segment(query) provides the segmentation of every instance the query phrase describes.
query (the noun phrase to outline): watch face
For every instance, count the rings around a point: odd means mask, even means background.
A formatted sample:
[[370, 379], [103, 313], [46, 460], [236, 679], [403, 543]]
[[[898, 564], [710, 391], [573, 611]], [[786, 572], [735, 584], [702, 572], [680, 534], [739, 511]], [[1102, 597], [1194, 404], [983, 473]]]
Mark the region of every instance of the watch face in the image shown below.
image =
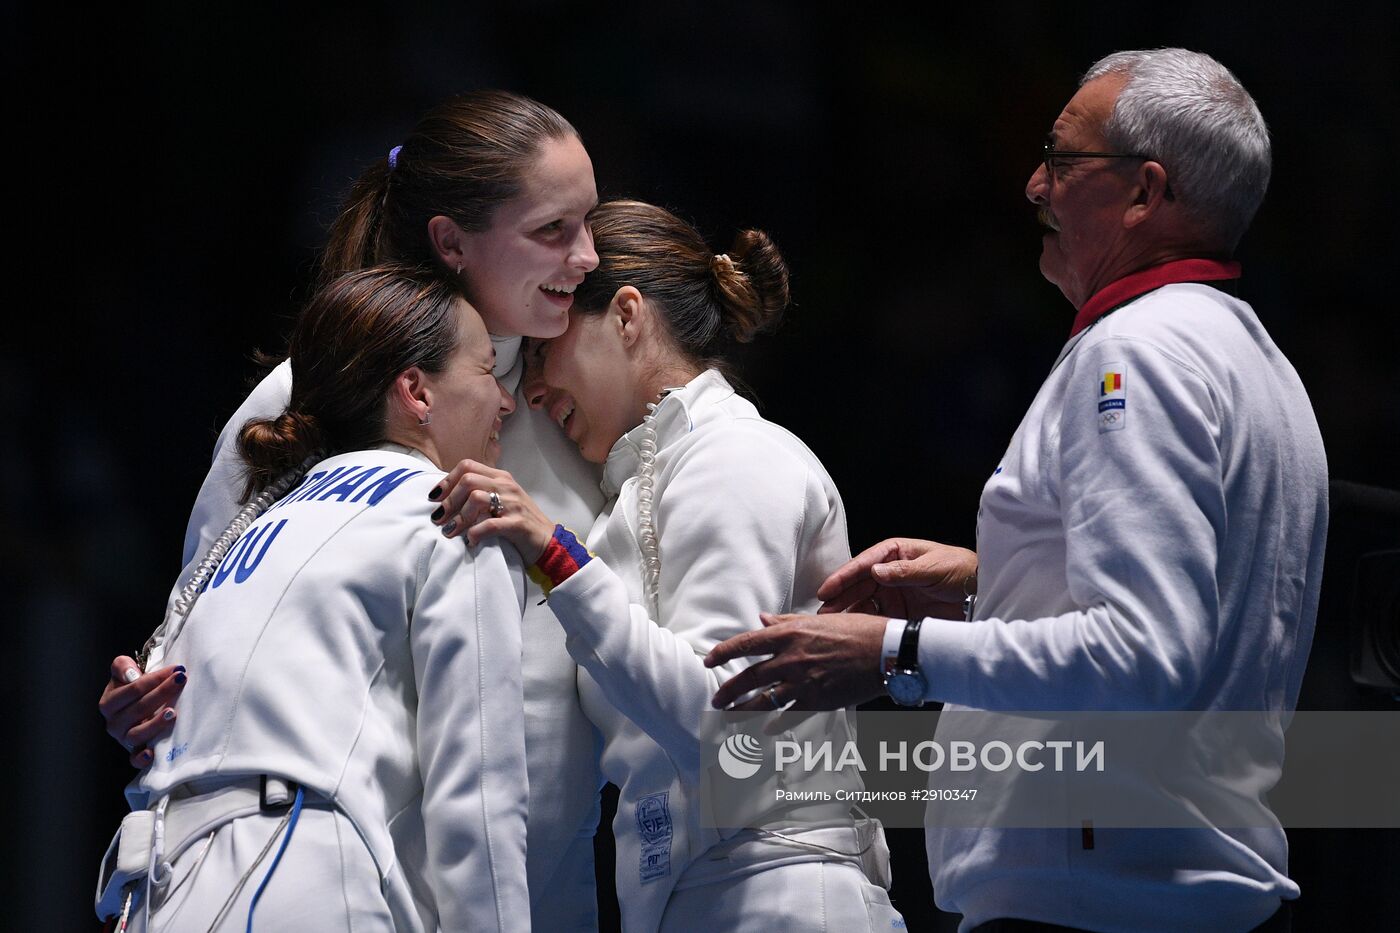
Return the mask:
[[924, 677], [917, 671], [905, 669], [896, 669], [889, 674], [886, 681], [887, 691], [896, 704], [907, 706], [918, 706], [924, 702], [926, 683]]

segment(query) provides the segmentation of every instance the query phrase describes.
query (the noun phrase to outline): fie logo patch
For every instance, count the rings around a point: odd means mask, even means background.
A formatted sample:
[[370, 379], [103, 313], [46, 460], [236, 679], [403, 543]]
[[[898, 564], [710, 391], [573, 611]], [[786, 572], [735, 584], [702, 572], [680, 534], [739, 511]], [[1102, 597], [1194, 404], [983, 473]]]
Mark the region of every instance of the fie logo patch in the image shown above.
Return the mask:
[[671, 874], [671, 846], [673, 834], [673, 826], [669, 808], [668, 793], [664, 792], [643, 797], [637, 801], [635, 815], [640, 842], [639, 863], [639, 882], [644, 884]]
[[1099, 433], [1121, 430], [1126, 426], [1126, 391], [1127, 369], [1124, 363], [1109, 363], [1100, 368], [1097, 378], [1097, 412]]

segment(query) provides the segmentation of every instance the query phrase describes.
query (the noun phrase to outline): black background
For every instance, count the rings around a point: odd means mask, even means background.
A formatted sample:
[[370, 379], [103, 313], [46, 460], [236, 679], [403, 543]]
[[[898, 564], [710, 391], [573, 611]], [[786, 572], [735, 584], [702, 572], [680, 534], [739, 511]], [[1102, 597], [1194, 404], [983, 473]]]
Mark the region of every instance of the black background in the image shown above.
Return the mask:
[[[141, 4], [128, 11], [5, 6], [7, 289], [0, 400], [13, 425], [0, 460], [0, 551], [12, 625], [3, 697], [12, 713], [9, 870], [4, 926], [88, 930], [94, 865], [122, 810], [123, 754], [104, 734], [94, 706], [111, 655], [136, 648], [156, 622], [179, 561], [182, 530], [217, 430], [243, 396], [253, 347], [278, 351], [339, 198], [361, 168], [396, 144], [422, 111], [452, 92], [498, 85], [552, 104], [582, 131], [603, 196], [640, 196], [691, 217], [721, 251], [741, 224], [768, 229], [792, 265], [796, 306], [784, 328], [738, 361], [769, 416], [802, 436], [827, 465], [846, 498], [853, 548], [902, 533], [971, 545], [977, 495], [1066, 336], [1073, 310], [1038, 274], [1039, 233], [1023, 191], [1043, 135], [1091, 61], [1114, 49], [1182, 45], [1216, 54], [1253, 92], [1274, 133], [1274, 181], [1242, 250], [1242, 290], [1309, 387], [1336, 478], [1395, 488], [1400, 416], [1400, 320], [1393, 297], [1398, 31], [1392, 6], [1378, 1], [1330, 8], [1205, 3], [1096, 5], [1012, 2], [965, 7], [863, 4], [830, 12], [806, 3], [516, 3], [274, 6], [212, 12], [199, 5]], [[1387, 929], [1395, 926], [1394, 831], [1293, 832], [1293, 873], [1304, 888], [1296, 929]], [[952, 929], [930, 909], [919, 832], [895, 833], [899, 902], [915, 929]], [[1315, 693], [1339, 705], [1386, 705], [1350, 691], [1343, 667], [1314, 668]], [[1318, 645], [1339, 636], [1325, 603]]]

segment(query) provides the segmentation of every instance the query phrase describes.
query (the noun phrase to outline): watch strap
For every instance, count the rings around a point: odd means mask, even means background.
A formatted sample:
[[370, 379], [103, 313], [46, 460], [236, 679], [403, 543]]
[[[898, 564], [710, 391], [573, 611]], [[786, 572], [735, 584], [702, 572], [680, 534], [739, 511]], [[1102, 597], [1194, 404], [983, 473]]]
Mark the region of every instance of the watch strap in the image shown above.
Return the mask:
[[918, 638], [923, 619], [917, 618], [907, 621], [900, 643], [896, 663], [897, 668], [908, 670], [918, 670]]

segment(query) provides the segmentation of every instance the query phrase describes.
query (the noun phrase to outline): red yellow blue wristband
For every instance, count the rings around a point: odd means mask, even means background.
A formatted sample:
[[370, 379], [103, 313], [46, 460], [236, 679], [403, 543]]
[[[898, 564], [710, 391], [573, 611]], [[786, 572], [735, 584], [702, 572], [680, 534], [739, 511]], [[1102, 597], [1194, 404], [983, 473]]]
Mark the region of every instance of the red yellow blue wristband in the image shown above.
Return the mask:
[[556, 524], [553, 534], [542, 555], [527, 571], [530, 578], [536, 582], [547, 596], [555, 586], [561, 584], [591, 560], [593, 556], [578, 540], [574, 534], [562, 525]]

